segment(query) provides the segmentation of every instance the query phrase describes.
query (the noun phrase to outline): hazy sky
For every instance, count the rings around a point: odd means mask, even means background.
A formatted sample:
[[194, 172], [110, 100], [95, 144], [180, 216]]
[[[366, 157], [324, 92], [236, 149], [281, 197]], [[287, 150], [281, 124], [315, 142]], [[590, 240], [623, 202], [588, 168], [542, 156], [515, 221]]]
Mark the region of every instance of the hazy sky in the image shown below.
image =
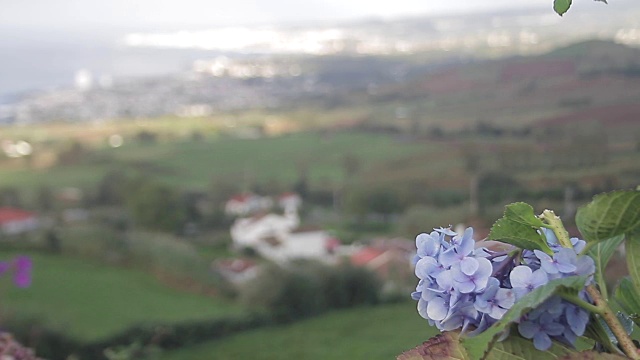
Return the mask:
[[198, 26], [207, 25], [212, 26], [250, 24], [297, 23], [308, 21], [325, 21], [372, 17], [393, 17], [411, 15], [454, 13], [494, 9], [504, 7], [515, 8], [519, 7], [544, 6], [551, 7], [552, 0], [374, 0], [178, 0], [0, 0], [0, 24], [32, 28], [121, 27], [150, 27], [154, 26], [169, 27], [194, 25]]

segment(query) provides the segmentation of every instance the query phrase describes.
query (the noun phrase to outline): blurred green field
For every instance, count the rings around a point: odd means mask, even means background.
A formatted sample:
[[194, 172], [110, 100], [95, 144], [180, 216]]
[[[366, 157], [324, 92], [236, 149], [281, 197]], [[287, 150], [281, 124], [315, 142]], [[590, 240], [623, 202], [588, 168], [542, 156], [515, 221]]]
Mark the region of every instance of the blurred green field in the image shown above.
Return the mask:
[[[62, 330], [68, 335], [83, 341], [93, 341], [116, 333], [136, 324], [147, 322], [175, 322], [231, 316], [243, 314], [244, 310], [239, 306], [220, 300], [179, 291], [165, 286], [148, 274], [128, 269], [110, 267], [87, 261], [72, 258], [39, 254], [30, 254], [34, 264], [33, 283], [28, 289], [18, 289], [8, 284], [9, 280], [5, 278], [2, 312], [8, 316], [23, 319], [37, 319], [54, 328]], [[4, 252], [2, 258], [8, 258], [15, 254]]]
[[[499, 154], [493, 151], [503, 145], [508, 146], [523, 142], [523, 140], [488, 138], [481, 137], [463, 138], [458, 141], [435, 140], [404, 141], [396, 135], [359, 132], [301, 132], [293, 134], [253, 139], [242, 139], [230, 137], [205, 137], [199, 140], [188, 140], [184, 137], [166, 138], [166, 134], [155, 142], [143, 143], [127, 139], [122, 147], [113, 149], [102, 145], [92, 148], [74, 165], [29, 168], [23, 159], [5, 159], [0, 165], [0, 187], [12, 186], [19, 189], [32, 190], [44, 185], [56, 188], [74, 186], [91, 190], [107, 171], [115, 169], [141, 174], [179, 188], [207, 190], [215, 183], [224, 183], [247, 188], [256, 184], [284, 189], [289, 189], [304, 174], [311, 186], [328, 189], [342, 186], [346, 183], [362, 185], [417, 184], [429, 188], [466, 190], [468, 186], [468, 173], [463, 152], [466, 145], [478, 147], [477, 155], [483, 158], [485, 171], [500, 172]], [[557, 184], [600, 178], [618, 173], [622, 185], [638, 174], [638, 152], [627, 149], [612, 153], [608, 163], [600, 167], [556, 168], [537, 167], [521, 171], [513, 170], [511, 175], [534, 189], [550, 182]], [[346, 162], [355, 161], [355, 170], [349, 177]]]
[[[425, 150], [424, 144], [395, 141], [391, 136], [357, 133], [346, 133], [326, 135], [315, 133], [301, 133], [286, 136], [248, 140], [230, 138], [210, 139], [198, 141], [181, 141], [159, 142], [152, 144], [128, 143], [119, 148], [113, 149], [104, 147], [95, 151], [89, 158], [79, 164], [31, 170], [23, 166], [0, 166], [0, 186], [13, 186], [33, 189], [43, 185], [58, 187], [65, 186], [88, 186], [97, 182], [107, 170], [115, 168], [142, 171], [167, 183], [186, 188], [197, 188], [204, 189], [211, 185], [212, 179], [258, 181], [262, 183], [273, 181], [289, 185], [298, 179], [301, 168], [308, 168], [307, 176], [312, 183], [340, 181], [345, 177], [344, 162], [347, 155], [357, 159], [361, 168], [366, 169]], [[22, 159], [15, 159], [16, 164]]]
[[168, 171], [161, 176], [166, 181], [188, 188], [202, 188], [208, 186], [213, 178], [244, 178], [248, 180], [261, 182], [276, 181], [286, 184], [292, 183], [298, 179], [299, 167], [307, 167], [309, 179], [313, 182], [336, 181], [341, 179], [345, 176], [343, 168], [344, 157], [350, 155], [357, 158], [363, 168], [402, 157], [415, 152], [423, 147], [419, 144], [411, 143], [401, 143], [388, 136], [367, 134], [347, 133], [331, 135], [324, 135], [316, 133], [301, 133], [280, 137], [249, 140], [235, 139], [224, 139], [208, 142], [178, 142], [145, 148], [144, 145], [128, 148], [114, 149], [112, 157], [119, 162], [130, 163], [152, 161], [160, 168]]
[[426, 321], [418, 315], [413, 302], [402, 303], [375, 307], [365, 307], [333, 312], [327, 315], [285, 326], [255, 330], [210, 343], [165, 353], [161, 360], [242, 359], [267, 360], [288, 360], [296, 359], [315, 360], [338, 359], [393, 359], [403, 351], [414, 347], [435, 334], [434, 329], [429, 327]]

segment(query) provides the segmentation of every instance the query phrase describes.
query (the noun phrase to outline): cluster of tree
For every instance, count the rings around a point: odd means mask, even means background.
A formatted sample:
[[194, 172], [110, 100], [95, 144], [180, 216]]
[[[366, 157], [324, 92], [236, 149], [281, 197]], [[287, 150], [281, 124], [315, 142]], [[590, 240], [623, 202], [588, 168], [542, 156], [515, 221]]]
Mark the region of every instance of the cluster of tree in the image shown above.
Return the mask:
[[337, 309], [363, 305], [373, 305], [380, 301], [381, 284], [378, 278], [371, 272], [363, 268], [354, 267], [349, 265], [329, 266], [307, 262], [301, 262], [285, 268], [273, 265], [265, 269], [260, 276], [245, 287], [240, 293], [241, 301], [253, 308], [264, 309], [280, 320], [290, 320], [315, 315], [330, 309]]
[[121, 171], [111, 171], [104, 176], [96, 187], [92, 203], [99, 206], [120, 206], [126, 209], [133, 223], [137, 226], [149, 229], [171, 232], [181, 232], [188, 222], [203, 223], [203, 215], [197, 204], [200, 198], [197, 194], [182, 192], [176, 188], [159, 182], [151, 178], [138, 176], [132, 177]]

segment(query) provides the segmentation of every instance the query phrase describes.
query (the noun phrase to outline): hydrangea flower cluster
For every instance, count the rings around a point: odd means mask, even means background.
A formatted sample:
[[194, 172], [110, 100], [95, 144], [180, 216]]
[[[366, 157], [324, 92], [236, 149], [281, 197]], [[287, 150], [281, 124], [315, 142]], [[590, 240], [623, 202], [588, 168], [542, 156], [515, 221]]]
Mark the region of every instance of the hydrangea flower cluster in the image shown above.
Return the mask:
[[[420, 281], [411, 297], [418, 302], [418, 313], [443, 332], [461, 328], [463, 332], [471, 331], [470, 335], [481, 332], [499, 320], [516, 301], [535, 289], [554, 279], [575, 275], [592, 275], [595, 271], [595, 265], [590, 257], [577, 255], [587, 243], [576, 238], [571, 239], [574, 249], [561, 248], [553, 232], [544, 230], [543, 233], [553, 251], [553, 257], [539, 250], [508, 253], [495, 252], [482, 247], [476, 249], [472, 228], [467, 228], [461, 236], [450, 229], [439, 228], [428, 234], [424, 233], [416, 236], [417, 254], [415, 261], [415, 272]], [[536, 349], [545, 350], [551, 346], [551, 338], [571, 344], [584, 333], [589, 316], [588, 312], [558, 297], [553, 297], [526, 315], [518, 325], [519, 332], [524, 338], [533, 339]], [[579, 295], [583, 300], [588, 301], [585, 291]]]
[[[569, 276], [595, 274], [595, 265], [593, 259], [588, 256], [577, 256], [586, 247], [586, 242], [577, 238], [570, 238], [574, 249], [561, 247], [555, 235], [551, 230], [543, 229], [543, 233], [554, 254], [551, 256], [539, 250], [523, 250], [524, 265], [517, 266], [510, 272], [510, 283], [516, 294], [517, 300], [539, 286], [545, 285], [548, 281]], [[584, 334], [589, 318], [589, 313], [584, 309], [555, 295], [526, 315], [518, 325], [518, 332], [527, 339], [533, 339], [534, 345], [538, 350], [547, 350], [552, 344], [552, 339], [573, 345], [578, 337]], [[583, 301], [591, 302], [584, 288], [578, 295]]]

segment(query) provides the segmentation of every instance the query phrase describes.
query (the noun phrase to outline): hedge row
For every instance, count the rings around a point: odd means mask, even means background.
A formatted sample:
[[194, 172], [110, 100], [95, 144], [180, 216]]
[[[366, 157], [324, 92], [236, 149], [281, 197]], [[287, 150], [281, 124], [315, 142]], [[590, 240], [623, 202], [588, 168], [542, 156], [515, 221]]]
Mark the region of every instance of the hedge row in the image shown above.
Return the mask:
[[209, 341], [240, 332], [278, 323], [283, 323], [267, 315], [254, 314], [249, 316], [232, 318], [225, 318], [207, 321], [197, 321], [172, 324], [150, 324], [135, 326], [113, 336], [99, 341], [88, 343], [82, 343], [68, 337], [61, 333], [33, 324], [23, 324], [11, 329], [15, 336], [24, 344], [36, 350], [39, 357], [51, 360], [62, 360], [73, 358], [84, 360], [96, 360], [107, 359], [104, 353], [105, 349], [127, 346], [136, 343], [154, 346], [161, 349], [168, 350], [175, 349]]

